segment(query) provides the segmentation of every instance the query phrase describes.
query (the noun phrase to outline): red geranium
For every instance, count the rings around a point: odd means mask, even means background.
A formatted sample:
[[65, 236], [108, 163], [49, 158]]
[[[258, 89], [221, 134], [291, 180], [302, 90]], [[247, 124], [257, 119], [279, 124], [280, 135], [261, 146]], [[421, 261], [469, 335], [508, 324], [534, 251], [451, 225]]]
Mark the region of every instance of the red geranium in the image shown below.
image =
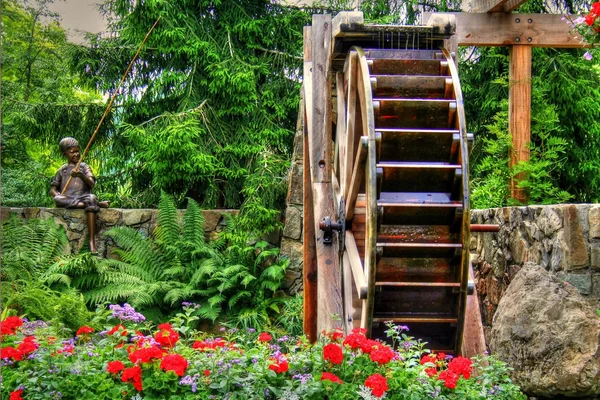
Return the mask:
[[363, 334], [359, 333], [354, 333], [354, 332], [349, 334], [343, 342], [344, 345], [348, 345], [349, 346], [353, 349], [360, 348], [362, 343], [366, 340], [367, 340], [365, 336]]
[[449, 370], [458, 375], [462, 375], [465, 379], [469, 379], [470, 377], [472, 362], [470, 359], [463, 357], [456, 357], [449, 362], [448, 366], [448, 370]]
[[172, 354], [165, 356], [162, 360], [159, 368], [165, 371], [173, 371], [179, 376], [183, 376], [188, 366], [187, 360], [182, 356], [178, 354]]
[[134, 366], [124, 370], [121, 378], [123, 382], [129, 382], [133, 383], [133, 385], [138, 391], [142, 391], [142, 380], [141, 375], [142, 371], [139, 366]]
[[430, 377], [432, 377], [436, 375], [437, 373], [437, 368], [435, 367], [425, 368], [425, 373]]
[[79, 336], [83, 334], [88, 334], [94, 332], [94, 329], [90, 327], [86, 326], [82, 326], [77, 330], [76, 335]]
[[37, 343], [35, 341], [35, 337], [33, 336], [28, 336], [24, 338], [22, 342], [16, 349], [24, 355], [25, 355], [29, 354], [33, 352], [39, 347]]
[[272, 336], [268, 333], [267, 332], [263, 332], [259, 335], [258, 340], [261, 342], [268, 342], [272, 340]]
[[381, 343], [377, 341], [365, 338], [360, 344], [361, 349], [364, 353], [369, 354], [371, 353], [373, 349], [381, 345]]
[[162, 350], [155, 346], [146, 347], [132, 351], [129, 355], [129, 358], [132, 363], [135, 364], [139, 362], [144, 363], [150, 362], [153, 359], [161, 359], [164, 355]]
[[4, 359], [8, 358], [12, 358], [14, 361], [18, 361], [22, 360], [23, 356], [23, 354], [17, 349], [11, 346], [7, 346], [7, 347], [0, 349], [0, 358]]
[[343, 382], [341, 379], [334, 374], [329, 372], [323, 372], [321, 379], [322, 381], [324, 380], [328, 380], [332, 382], [342, 384]]
[[379, 374], [374, 374], [370, 376], [365, 380], [365, 386], [371, 388], [372, 394], [377, 397], [380, 397], [389, 389], [387, 383], [387, 379], [383, 376]]
[[435, 354], [431, 354], [429, 355], [425, 355], [421, 358], [420, 363], [422, 365], [424, 365], [426, 363], [431, 363], [435, 364], [437, 360], [437, 358]]
[[332, 331], [328, 333], [327, 334], [331, 341], [336, 341], [344, 337], [344, 333], [343, 332], [340, 328], [337, 328]]
[[166, 347], [170, 347], [174, 346], [179, 339], [179, 334], [173, 330], [171, 325], [169, 323], [166, 323], [158, 325], [159, 331], [155, 334], [154, 338], [156, 342], [158, 342], [161, 346]]
[[192, 348], [194, 349], [198, 349], [203, 351], [207, 349], [215, 349], [220, 347], [224, 347], [228, 344], [227, 343], [226, 341], [220, 338], [210, 341], [209, 340], [203, 341], [199, 341], [197, 340], [193, 343]]
[[288, 371], [289, 367], [288, 361], [284, 359], [278, 360], [274, 357], [270, 359], [273, 363], [269, 365], [269, 368], [277, 373], [284, 373]]
[[21, 396], [21, 395], [23, 392], [23, 390], [21, 389], [14, 391], [10, 393], [10, 395], [9, 400], [23, 400]]
[[593, 25], [595, 21], [598, 16], [592, 12], [585, 17], [585, 22], [588, 26], [592, 26]]
[[446, 387], [450, 389], [454, 389], [460, 376], [449, 370], [445, 370], [440, 373], [438, 377], [438, 380], [443, 380]]
[[370, 354], [371, 360], [378, 363], [382, 365], [387, 363], [394, 359], [395, 355], [392, 349], [387, 346], [381, 344], [373, 348]]
[[4, 320], [0, 322], [0, 333], [3, 334], [11, 335], [15, 334], [18, 328], [23, 325], [23, 323], [22, 319], [16, 316], [9, 316]]
[[591, 12], [597, 15], [600, 15], [600, 1], [593, 3], [591, 8]]
[[207, 377], [211, 374], [210, 370], [204, 370], [204, 373], [203, 373], [205, 377]]
[[122, 361], [117, 360], [115, 361], [108, 362], [107, 367], [107, 372], [114, 374], [116, 374], [123, 370], [124, 370], [125, 367]]
[[323, 356], [324, 360], [328, 360], [337, 365], [342, 363], [344, 358], [343, 351], [340, 346], [336, 344], [331, 343], [324, 346], [323, 351]]

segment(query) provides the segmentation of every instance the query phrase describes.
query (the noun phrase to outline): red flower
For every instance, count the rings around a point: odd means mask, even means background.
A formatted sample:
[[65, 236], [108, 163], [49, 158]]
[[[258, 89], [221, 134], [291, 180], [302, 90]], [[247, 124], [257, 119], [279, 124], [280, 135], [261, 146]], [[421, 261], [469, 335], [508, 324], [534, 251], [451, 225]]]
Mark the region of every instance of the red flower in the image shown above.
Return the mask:
[[90, 327], [86, 326], [82, 326], [77, 330], [76, 335], [79, 336], [83, 334], [88, 334], [94, 332], [94, 329]]
[[421, 358], [420, 363], [422, 365], [424, 365], [426, 363], [431, 363], [435, 364], [437, 360], [437, 358], [435, 354], [431, 354], [429, 355], [425, 355]]
[[211, 374], [210, 370], [204, 370], [204, 376], [207, 377]]
[[162, 350], [155, 346], [149, 346], [151, 347], [146, 347], [132, 351], [129, 355], [129, 358], [132, 363], [135, 364], [139, 362], [144, 363], [150, 362], [153, 359], [161, 359], [164, 355]]
[[588, 26], [592, 26], [597, 18], [599, 16], [593, 13], [589, 13], [585, 18], [585, 22]]
[[9, 316], [4, 320], [0, 322], [0, 333], [3, 334], [11, 335], [15, 334], [18, 328], [23, 325], [23, 323], [22, 319], [16, 316]]
[[38, 347], [37, 343], [35, 341], [35, 337], [33, 336], [28, 336], [23, 339], [23, 340], [21, 344], [17, 347], [17, 350], [24, 355], [30, 354], [31, 353], [35, 351]]
[[449, 362], [448, 366], [448, 370], [449, 370], [458, 375], [462, 375], [465, 379], [469, 379], [470, 377], [472, 362], [470, 359], [463, 357], [456, 357]]
[[456, 388], [456, 385], [459, 378], [459, 375], [458, 375], [453, 372], [449, 370], [445, 370], [440, 373], [438, 377], [438, 380], [443, 380], [444, 384], [447, 388], [452, 389]]
[[323, 372], [321, 379], [321, 381], [326, 380], [328, 380], [332, 382], [342, 384], [343, 382], [341, 379], [334, 374], [329, 372]]
[[324, 346], [323, 351], [323, 356], [324, 360], [328, 360], [335, 364], [341, 364], [344, 358], [343, 352], [341, 347], [336, 344], [331, 343]]
[[437, 359], [441, 361], [444, 361], [446, 356], [446, 354], [442, 352], [441, 352], [437, 354]]
[[343, 343], [344, 345], [348, 345], [349, 346], [353, 349], [360, 348], [362, 343], [366, 340], [367, 340], [365, 336], [363, 334], [357, 333], [350, 333], [346, 338]]
[[123, 382], [132, 382], [134, 387], [139, 391], [143, 390], [142, 389], [142, 380], [141, 375], [142, 371], [139, 366], [134, 366], [124, 370], [121, 378]]
[[593, 3], [591, 8], [591, 12], [597, 15], [600, 15], [600, 1]]
[[0, 358], [4, 359], [8, 358], [12, 358], [14, 361], [18, 361], [22, 360], [23, 354], [17, 349], [11, 346], [7, 346], [7, 347], [0, 349]]
[[431, 368], [426, 368], [425, 371], [428, 376], [431, 377], [435, 376], [437, 373], [437, 368], [435, 367], [429, 367]]
[[365, 386], [371, 388], [372, 394], [377, 397], [380, 397], [389, 389], [387, 383], [387, 379], [383, 376], [379, 374], [374, 374], [370, 376], [365, 380]]
[[394, 359], [395, 355], [392, 349], [382, 344], [375, 347], [370, 354], [371, 360], [378, 363], [382, 365], [387, 363]]
[[269, 365], [269, 368], [277, 373], [284, 373], [288, 371], [289, 367], [288, 361], [284, 359], [278, 360], [274, 357], [270, 359], [273, 363]]
[[327, 334], [331, 341], [335, 341], [339, 339], [344, 337], [344, 335], [341, 329], [339, 328], [337, 328]]
[[125, 367], [122, 361], [117, 360], [115, 361], [108, 362], [107, 367], [107, 372], [114, 374], [116, 374], [123, 370], [124, 370]]
[[172, 354], [165, 356], [162, 360], [159, 368], [165, 371], [173, 371], [179, 376], [183, 376], [188, 366], [187, 360], [182, 356], [178, 354]]
[[122, 329], [121, 336], [125, 336], [129, 333], [128, 332], [123, 325], [119, 324], [118, 324], [109, 331], [107, 333], [108, 335], [112, 335], [121, 329]]
[[10, 396], [9, 400], [23, 400], [21, 396], [21, 395], [23, 392], [23, 390], [21, 389], [14, 391], [10, 393]]
[[377, 341], [369, 339], [364, 339], [360, 344], [361, 348], [364, 353], [369, 354], [371, 353], [373, 349], [381, 345], [381, 343]]
[[174, 331], [169, 323], [165, 323], [158, 326], [160, 331], [156, 333], [154, 337], [155, 341], [159, 343], [162, 347], [170, 347], [174, 346], [179, 339], [179, 334], [175, 331]]
[[263, 332], [259, 335], [258, 340], [261, 342], [268, 342], [272, 340], [272, 336], [268, 333], [267, 332]]
[[362, 335], [366, 335], [368, 329], [364, 328], [357, 327], [352, 330], [351, 333], [354, 333]]
[[227, 343], [226, 341], [220, 338], [211, 341], [209, 340], [203, 341], [199, 341], [197, 340], [193, 343], [192, 348], [194, 349], [198, 349], [203, 351], [207, 349], [215, 349], [220, 347], [224, 347], [228, 344]]

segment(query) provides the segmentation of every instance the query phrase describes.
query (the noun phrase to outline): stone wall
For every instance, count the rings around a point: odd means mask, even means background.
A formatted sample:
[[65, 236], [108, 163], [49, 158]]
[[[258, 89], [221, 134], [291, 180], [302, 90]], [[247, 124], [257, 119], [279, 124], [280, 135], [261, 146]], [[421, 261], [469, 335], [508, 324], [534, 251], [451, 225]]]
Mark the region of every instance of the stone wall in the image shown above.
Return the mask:
[[284, 286], [291, 295], [298, 293], [302, 293], [303, 287], [303, 281], [302, 277], [303, 267], [303, 244], [302, 240], [303, 218], [303, 131], [302, 118], [298, 118], [298, 122], [294, 142], [294, 149], [292, 163], [288, 178], [288, 192], [286, 202], [286, 208], [284, 226], [280, 254], [289, 258], [290, 262], [287, 272]]
[[[105, 233], [114, 226], [126, 226], [136, 229], [148, 237], [155, 228], [158, 210], [154, 209], [110, 209], [101, 209], [97, 216], [97, 222], [96, 245], [99, 256], [110, 258], [115, 247], [114, 242]], [[87, 218], [84, 210], [76, 209], [52, 208], [12, 208], [2, 207], [2, 220], [14, 215], [21, 218], [40, 218], [44, 219], [53, 218], [55, 222], [65, 228], [69, 241], [66, 251], [70, 253], [77, 253], [83, 248], [88, 246]], [[204, 230], [208, 240], [223, 228], [223, 213], [237, 213], [237, 210], [203, 210], [205, 224]], [[182, 215], [183, 210], [179, 210]]]
[[482, 310], [482, 316], [486, 338], [492, 323], [492, 319], [503, 294], [517, 272], [528, 262], [540, 265], [561, 280], [574, 286], [584, 296], [593, 302], [600, 299], [600, 205], [581, 204], [577, 205], [566, 204], [564, 205], [515, 207], [484, 210], [472, 210], [471, 223], [484, 224], [498, 224], [501, 231], [493, 233], [472, 233], [470, 246], [477, 290]]

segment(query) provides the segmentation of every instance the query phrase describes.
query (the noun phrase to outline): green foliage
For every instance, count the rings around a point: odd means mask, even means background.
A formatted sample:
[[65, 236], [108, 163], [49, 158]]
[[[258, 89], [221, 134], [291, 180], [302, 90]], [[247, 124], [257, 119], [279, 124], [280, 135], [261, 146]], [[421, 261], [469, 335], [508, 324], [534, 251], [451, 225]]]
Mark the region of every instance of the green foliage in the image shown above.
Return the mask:
[[235, 221], [230, 218], [228, 230], [212, 244], [205, 242], [202, 210], [194, 200], [188, 198], [188, 206], [181, 220], [172, 198], [163, 192], [160, 202], [156, 229], [151, 237], [145, 237], [134, 229], [126, 227], [115, 227], [107, 233], [119, 247], [115, 252], [121, 260], [102, 259], [86, 254], [64, 257], [48, 269], [47, 280], [52, 283], [61, 283], [80, 289], [89, 305], [126, 302], [141, 310], [151, 318], [156, 320], [172, 313], [183, 301], [202, 304], [195, 312], [200, 318], [212, 320], [228, 317], [245, 325], [251, 320], [265, 326], [270, 325], [270, 316], [279, 311], [278, 304], [280, 300], [273, 297], [283, 279], [287, 262], [283, 260], [277, 260], [278, 248], [269, 248], [266, 242], [247, 245], [248, 233], [241, 233], [233, 228]]
[[81, 294], [74, 290], [58, 291], [46, 284], [44, 280], [45, 271], [60, 256], [68, 242], [64, 229], [56, 225], [53, 219], [43, 220], [36, 219], [24, 220], [12, 217], [2, 223], [2, 269], [0, 277], [2, 291], [2, 317], [12, 314], [26, 316], [30, 319], [41, 319], [63, 323], [69, 327], [75, 329], [89, 321], [90, 315], [87, 310]]

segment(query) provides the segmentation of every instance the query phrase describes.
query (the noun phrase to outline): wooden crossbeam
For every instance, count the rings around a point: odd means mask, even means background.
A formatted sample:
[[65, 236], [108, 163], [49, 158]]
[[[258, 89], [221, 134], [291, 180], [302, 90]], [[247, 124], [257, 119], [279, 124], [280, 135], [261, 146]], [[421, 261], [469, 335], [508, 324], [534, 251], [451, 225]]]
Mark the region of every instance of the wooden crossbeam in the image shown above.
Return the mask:
[[476, 13], [494, 13], [498, 12], [503, 13], [512, 11], [528, 0], [464, 0], [461, 9], [467, 12]]
[[[563, 20], [563, 16], [558, 14], [532, 14], [510, 13], [448, 13], [455, 14], [458, 46], [475, 46], [490, 47], [518, 45], [528, 45], [534, 47], [577, 48], [584, 47], [579, 39], [570, 33], [570, 26]], [[423, 13], [423, 21], [427, 22], [432, 13]]]

